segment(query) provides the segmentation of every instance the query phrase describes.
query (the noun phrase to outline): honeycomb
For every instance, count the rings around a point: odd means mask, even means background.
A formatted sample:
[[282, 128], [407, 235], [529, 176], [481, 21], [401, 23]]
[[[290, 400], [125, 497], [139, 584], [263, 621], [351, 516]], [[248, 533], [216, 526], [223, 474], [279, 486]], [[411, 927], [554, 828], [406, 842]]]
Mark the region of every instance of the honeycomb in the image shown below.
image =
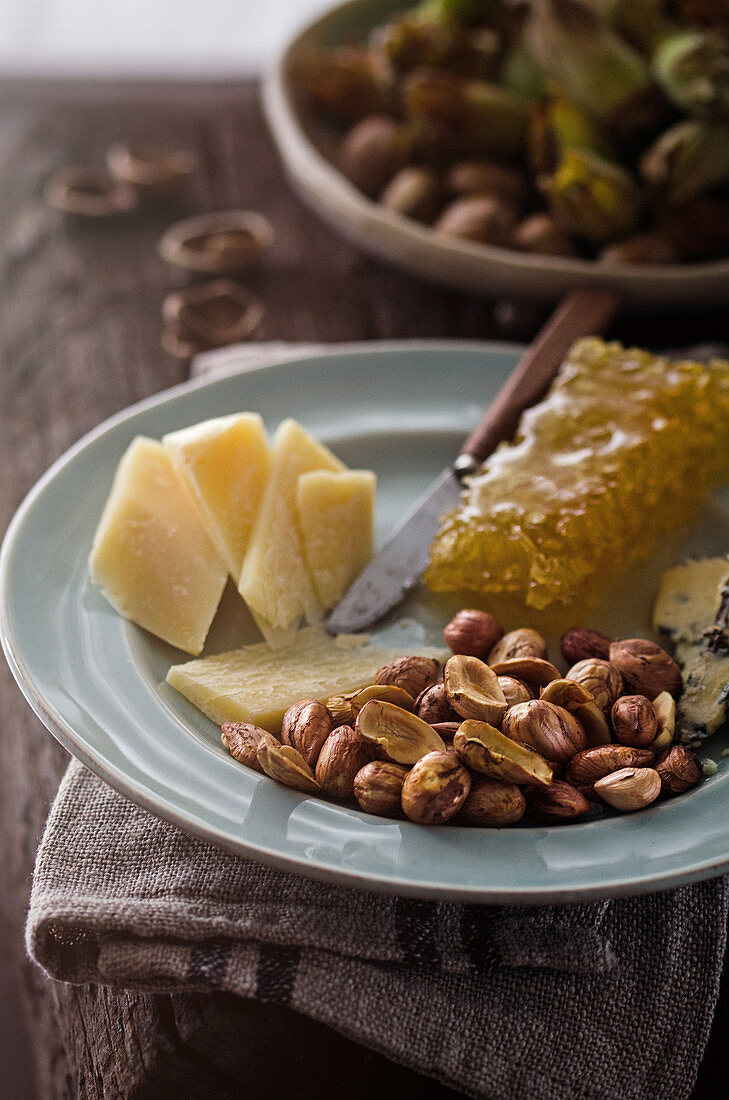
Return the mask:
[[590, 337], [574, 344], [546, 398], [523, 414], [515, 440], [500, 446], [468, 481], [457, 509], [445, 517], [431, 547], [425, 582], [433, 592], [457, 594], [464, 602], [548, 614], [567, 609], [588, 609], [598, 602], [607, 580], [651, 553], [663, 534], [694, 517], [707, 489], [729, 473], [729, 361], [715, 360], [708, 364], [671, 360]]

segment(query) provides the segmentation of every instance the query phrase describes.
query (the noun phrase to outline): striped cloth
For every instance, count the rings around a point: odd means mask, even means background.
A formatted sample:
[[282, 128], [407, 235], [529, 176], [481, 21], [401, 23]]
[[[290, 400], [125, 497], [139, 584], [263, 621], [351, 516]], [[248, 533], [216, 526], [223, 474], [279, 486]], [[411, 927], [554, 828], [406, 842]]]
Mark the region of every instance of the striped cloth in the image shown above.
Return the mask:
[[680, 1100], [690, 1094], [708, 1038], [719, 991], [729, 908], [729, 880], [715, 879], [662, 894], [582, 905], [513, 908], [435, 903], [374, 894], [283, 873], [208, 845], [153, 817], [115, 792], [73, 760], [59, 789], [37, 857], [27, 928], [27, 948], [37, 963], [58, 980], [156, 992], [225, 991], [263, 1002], [291, 1007], [375, 1051], [467, 1095], [492, 1100]]

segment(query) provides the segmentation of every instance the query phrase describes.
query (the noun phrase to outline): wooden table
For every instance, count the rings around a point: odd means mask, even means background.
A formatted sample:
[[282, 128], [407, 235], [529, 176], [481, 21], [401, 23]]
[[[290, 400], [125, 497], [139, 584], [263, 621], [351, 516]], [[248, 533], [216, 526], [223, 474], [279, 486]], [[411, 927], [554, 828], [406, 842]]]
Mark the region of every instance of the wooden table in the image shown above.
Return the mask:
[[[241, 206], [260, 210], [272, 220], [278, 237], [264, 270], [249, 283], [266, 300], [267, 316], [255, 338], [312, 341], [421, 337], [530, 338], [545, 309], [514, 310], [427, 286], [370, 260], [337, 237], [295, 199], [286, 184], [259, 111], [255, 85], [229, 87], [96, 87], [67, 89], [59, 105], [57, 89], [19, 87], [4, 96], [0, 125], [0, 272], [3, 308], [0, 326], [0, 531], [35, 480], [69, 445], [111, 413], [186, 378], [187, 365], [160, 350], [160, 305], [166, 293], [186, 280], [156, 257], [155, 242], [165, 227], [187, 213]], [[104, 988], [63, 986], [49, 981], [22, 957], [22, 929], [36, 844], [67, 757], [27, 707], [4, 664], [0, 668], [0, 842], [2, 973], [7, 989], [0, 1015], [0, 1093], [21, 1100], [34, 1096], [29, 1063], [34, 1064], [39, 1098], [116, 1097], [119, 1065], [132, 1066], [138, 1084], [134, 1097], [239, 1095], [250, 1070], [251, 1051], [239, 1038], [279, 1024], [262, 1009], [223, 995], [177, 997], [110, 994]], [[54, 168], [72, 163], [101, 165], [106, 147], [116, 139], [195, 149], [202, 165], [182, 198], [117, 221], [94, 224], [69, 221], [42, 206], [41, 186]], [[360, 1096], [347, 1067], [360, 1066], [370, 1097], [386, 1086], [406, 1095], [424, 1095], [422, 1080], [336, 1037], [328, 1049], [326, 1065], [341, 1085], [321, 1086], [325, 1066], [311, 1056], [322, 1044], [319, 1026], [304, 1023], [289, 1053], [299, 1082], [289, 1096]], [[620, 319], [619, 337], [660, 346], [729, 337], [729, 321], [719, 313], [687, 317], [655, 314]], [[23, 1000], [29, 1026], [24, 1036], [11, 998]], [[246, 1096], [274, 1095], [270, 1078], [247, 1090]]]

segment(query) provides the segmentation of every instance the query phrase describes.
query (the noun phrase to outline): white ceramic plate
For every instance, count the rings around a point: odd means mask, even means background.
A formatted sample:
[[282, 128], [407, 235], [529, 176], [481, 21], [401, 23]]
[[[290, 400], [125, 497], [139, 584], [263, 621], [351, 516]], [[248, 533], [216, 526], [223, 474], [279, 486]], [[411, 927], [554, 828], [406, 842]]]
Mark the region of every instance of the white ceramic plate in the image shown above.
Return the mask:
[[[186, 657], [120, 618], [88, 579], [86, 557], [119, 458], [136, 433], [154, 437], [210, 417], [245, 409], [259, 410], [271, 429], [286, 415], [293, 415], [353, 467], [372, 467], [378, 475], [378, 539], [382, 539], [406, 507], [447, 462], [519, 357], [513, 346], [460, 344], [380, 345], [313, 356], [214, 381], [187, 384], [133, 407], [87, 435], [48, 471], [22, 505], [7, 534], [0, 560], [0, 608], [3, 645], [14, 673], [37, 715], [66, 747], [123, 794], [155, 814], [216, 844], [280, 867], [332, 881], [423, 897], [499, 902], [563, 901], [657, 889], [729, 871], [729, 763], [718, 755], [727, 741], [711, 742], [720, 772], [693, 792], [640, 813], [560, 827], [487, 830], [456, 827], [429, 828], [368, 816], [357, 810], [299, 794], [241, 766], [221, 747], [218, 729], [164, 683], [168, 666]], [[593, 626], [626, 636], [645, 631], [658, 576], [655, 561], [623, 581]], [[729, 543], [729, 512], [715, 501], [687, 544], [694, 552], [717, 553]], [[438, 643], [445, 612], [419, 596], [409, 607]], [[209, 649], [227, 649], [241, 625], [236, 620], [218, 623]], [[675, 545], [664, 556], [675, 559], [683, 550]]]
[[603, 286], [617, 291], [624, 303], [688, 306], [722, 303], [729, 299], [729, 261], [676, 265], [600, 265], [591, 261], [535, 256], [446, 237], [414, 221], [392, 213], [361, 194], [333, 165], [324, 152], [332, 145], [298, 93], [292, 75], [298, 60], [321, 48], [365, 39], [369, 31], [393, 12], [411, 6], [404, 0], [349, 0], [313, 22], [292, 41], [269, 72], [264, 85], [264, 103], [270, 127], [293, 187], [324, 219], [359, 246], [393, 264], [436, 283], [487, 296], [504, 295], [556, 301], [575, 286]]

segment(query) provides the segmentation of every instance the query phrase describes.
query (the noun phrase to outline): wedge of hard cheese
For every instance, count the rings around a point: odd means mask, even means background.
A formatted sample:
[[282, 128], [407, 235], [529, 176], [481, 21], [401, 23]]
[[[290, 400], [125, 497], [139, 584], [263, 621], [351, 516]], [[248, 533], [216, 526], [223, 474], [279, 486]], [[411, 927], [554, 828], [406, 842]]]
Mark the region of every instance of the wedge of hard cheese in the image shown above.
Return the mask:
[[281, 646], [291, 639], [303, 616], [310, 623], [318, 622], [324, 611], [305, 563], [300, 535], [297, 508], [297, 486], [300, 475], [316, 470], [342, 471], [344, 465], [325, 447], [316, 441], [294, 420], [288, 419], [281, 423], [274, 437], [271, 472], [253, 530], [239, 580], [239, 591], [249, 606], [266, 638], [273, 644]]
[[169, 450], [198, 502], [209, 533], [237, 584], [254, 524], [270, 472], [271, 458], [267, 435], [261, 418], [257, 413], [245, 412], [209, 420], [164, 436], [162, 442]]
[[193, 655], [201, 651], [227, 580], [227, 568], [210, 538], [196, 502], [182, 482], [169, 451], [158, 442], [140, 436], [132, 442], [120, 463], [94, 539], [89, 563], [92, 578], [119, 613], [173, 645]]
[[283, 715], [289, 706], [304, 699], [318, 699], [324, 702], [334, 695], [356, 690], [371, 683], [377, 670], [390, 661], [413, 654], [442, 658], [444, 652], [426, 646], [404, 649], [380, 648], [369, 644], [366, 635], [344, 635], [333, 639], [322, 627], [306, 627], [299, 632], [296, 645], [283, 650], [274, 650], [266, 643], [251, 645], [234, 651], [173, 666], [167, 676], [168, 683], [217, 724], [229, 721], [250, 722], [276, 733], [280, 730]]
[[374, 550], [374, 511], [376, 480], [373, 472], [345, 470], [340, 472], [320, 470], [300, 475], [297, 487], [297, 506], [304, 557], [317, 597], [325, 609], [332, 609], [371, 558]]

